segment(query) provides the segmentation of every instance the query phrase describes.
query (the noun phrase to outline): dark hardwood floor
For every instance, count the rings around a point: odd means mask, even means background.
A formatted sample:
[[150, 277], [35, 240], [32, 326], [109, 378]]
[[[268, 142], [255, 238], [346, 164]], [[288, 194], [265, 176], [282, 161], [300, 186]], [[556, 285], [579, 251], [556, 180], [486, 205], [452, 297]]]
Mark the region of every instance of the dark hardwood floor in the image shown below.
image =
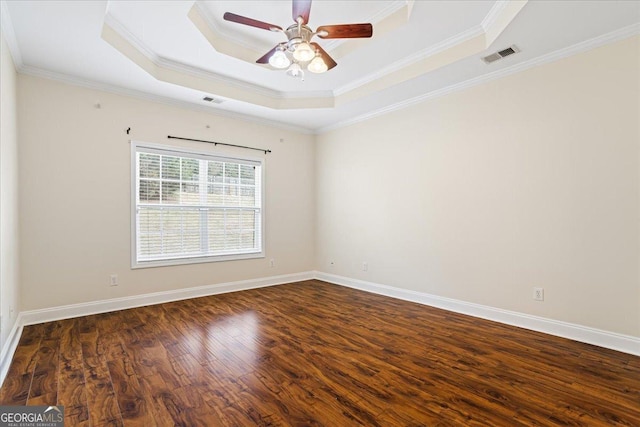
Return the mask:
[[65, 405], [66, 426], [352, 426], [417, 426], [458, 425], [471, 426], [640, 425], [640, 357], [630, 355], [462, 315], [316, 281], [308, 281], [48, 323], [25, 327], [8, 375], [0, 391], [2, 405]]

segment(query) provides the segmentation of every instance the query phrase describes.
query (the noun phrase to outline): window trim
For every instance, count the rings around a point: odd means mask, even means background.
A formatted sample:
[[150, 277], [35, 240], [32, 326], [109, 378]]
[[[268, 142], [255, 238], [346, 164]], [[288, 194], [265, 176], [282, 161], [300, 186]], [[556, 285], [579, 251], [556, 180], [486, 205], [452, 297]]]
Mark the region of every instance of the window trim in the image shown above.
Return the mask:
[[[191, 149], [183, 147], [173, 146], [130, 140], [131, 149], [130, 156], [131, 160], [130, 181], [130, 214], [131, 240], [130, 244], [131, 256], [131, 268], [136, 269], [169, 266], [251, 259], [265, 258], [265, 162], [263, 158], [251, 157], [243, 157]], [[137, 173], [136, 154], [140, 148], [159, 154], [182, 154], [192, 157], [209, 160], [216, 159], [223, 161], [251, 162], [260, 164], [260, 189], [261, 193], [260, 202], [260, 225], [261, 229], [260, 238], [260, 247], [258, 252], [205, 256], [200, 255], [162, 260], [144, 261], [137, 261], [137, 240], [136, 207], [137, 203], [136, 196], [136, 185]]]

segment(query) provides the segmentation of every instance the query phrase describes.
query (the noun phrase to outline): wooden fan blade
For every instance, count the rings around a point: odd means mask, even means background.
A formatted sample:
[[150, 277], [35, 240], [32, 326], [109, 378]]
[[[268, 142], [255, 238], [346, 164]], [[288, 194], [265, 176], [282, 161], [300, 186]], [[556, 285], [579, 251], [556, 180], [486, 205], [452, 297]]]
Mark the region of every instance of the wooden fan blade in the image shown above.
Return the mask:
[[347, 38], [367, 38], [372, 37], [373, 31], [372, 24], [368, 23], [363, 23], [361, 24], [354, 24], [332, 25], [320, 26], [316, 31], [319, 37], [324, 39]]
[[307, 24], [309, 19], [310, 12], [311, 6], [311, 0], [292, 0], [292, 17], [295, 22], [298, 22], [298, 17], [302, 17], [302, 24]]
[[276, 45], [275, 47], [268, 52], [263, 56], [257, 60], [256, 59], [256, 63], [265, 64], [269, 62], [269, 58], [273, 55], [279, 46], [280, 45]]
[[271, 24], [246, 17], [232, 13], [226, 12], [223, 16], [224, 20], [258, 28], [269, 30], [276, 29], [282, 31], [282, 28], [276, 25]]
[[325, 63], [327, 65], [328, 69], [329, 70], [335, 67], [337, 64], [333, 58], [317, 43], [315, 42], [311, 42], [313, 43], [309, 43], [313, 46], [313, 48], [317, 50]]

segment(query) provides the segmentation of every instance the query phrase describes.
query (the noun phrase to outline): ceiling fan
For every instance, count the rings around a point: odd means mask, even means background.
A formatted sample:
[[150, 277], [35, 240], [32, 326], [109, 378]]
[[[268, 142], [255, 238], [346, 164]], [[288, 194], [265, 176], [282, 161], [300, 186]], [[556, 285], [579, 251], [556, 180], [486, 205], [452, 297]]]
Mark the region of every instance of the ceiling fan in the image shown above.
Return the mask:
[[314, 73], [322, 73], [335, 67], [337, 63], [318, 43], [309, 41], [316, 35], [323, 39], [352, 38], [368, 38], [372, 36], [373, 30], [371, 23], [329, 25], [319, 26], [315, 32], [307, 25], [311, 7], [312, 0], [292, 0], [292, 16], [295, 23], [285, 29], [278, 26], [232, 13], [226, 12], [223, 17], [228, 21], [275, 32], [281, 32], [287, 37], [287, 41], [280, 43], [255, 62], [262, 64], [269, 64], [275, 68], [282, 69], [287, 68], [287, 75], [304, 79], [304, 72], [302, 67], [306, 66], [307, 70]]

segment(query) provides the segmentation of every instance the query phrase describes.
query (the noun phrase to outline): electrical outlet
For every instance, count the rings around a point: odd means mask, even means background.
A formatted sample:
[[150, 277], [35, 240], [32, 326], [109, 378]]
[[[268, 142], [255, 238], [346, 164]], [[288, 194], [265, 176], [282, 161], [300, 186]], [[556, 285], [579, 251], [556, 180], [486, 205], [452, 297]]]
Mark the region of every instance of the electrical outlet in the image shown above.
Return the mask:
[[275, 261], [272, 257], [272, 259], [270, 259], [270, 266], [271, 268], [275, 267]]
[[368, 271], [368, 264], [367, 262], [363, 262], [362, 265], [362, 271], [366, 271], [364, 272]]
[[118, 286], [119, 282], [118, 279], [118, 275], [116, 274], [111, 274], [110, 277], [110, 286]]
[[537, 301], [544, 301], [544, 289], [540, 287], [534, 287], [533, 290], [533, 299]]

